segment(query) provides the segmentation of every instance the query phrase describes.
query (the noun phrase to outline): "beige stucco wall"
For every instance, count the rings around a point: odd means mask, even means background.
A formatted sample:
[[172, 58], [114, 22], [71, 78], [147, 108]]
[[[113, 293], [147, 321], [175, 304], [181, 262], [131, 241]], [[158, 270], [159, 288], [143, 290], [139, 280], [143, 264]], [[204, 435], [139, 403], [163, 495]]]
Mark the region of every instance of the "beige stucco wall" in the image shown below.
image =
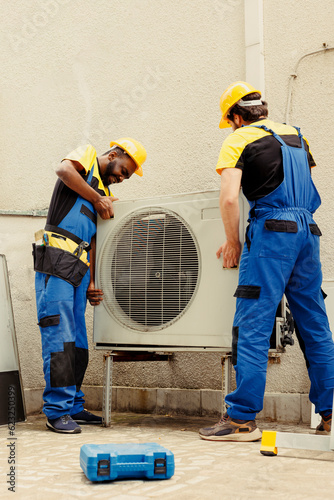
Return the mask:
[[[30, 211], [47, 207], [56, 178], [53, 169], [62, 156], [82, 143], [92, 142], [100, 154], [108, 148], [109, 140], [131, 135], [144, 143], [148, 152], [144, 176], [114, 188], [114, 194], [122, 199], [220, 188], [214, 167], [222, 141], [228, 132], [219, 131], [219, 95], [231, 81], [245, 78], [243, 1], [239, 0], [171, 1], [167, 3], [160, 0], [137, 0], [88, 2], [76, 0], [41, 0], [10, 2], [1, 0], [1, 67], [0, 82], [1, 122], [0, 136], [2, 153], [0, 210]], [[334, 46], [333, 32], [334, 2], [264, 0], [264, 19], [265, 90], [272, 118], [284, 121], [289, 79], [299, 58], [307, 52], [321, 48], [323, 43]], [[300, 64], [293, 88], [290, 122], [299, 125], [310, 141], [318, 166], [314, 171], [314, 179], [324, 201], [316, 217], [323, 231], [322, 252], [325, 279], [334, 276], [333, 263], [331, 257], [334, 232], [331, 222], [333, 182], [331, 164], [333, 116], [330, 110], [333, 103], [334, 51], [307, 58]], [[43, 226], [44, 218], [15, 216], [0, 216], [0, 252], [5, 254], [8, 262], [23, 380], [25, 387], [41, 387], [43, 383], [40, 341], [36, 320], [30, 247], [34, 232]], [[114, 370], [114, 384], [120, 385], [152, 387], [221, 388], [220, 354], [176, 354], [173, 363], [118, 363]], [[297, 345], [282, 356], [281, 364], [269, 367], [267, 390], [271, 392], [308, 392], [308, 382], [302, 357]], [[94, 352], [91, 344], [91, 362], [84, 382], [88, 384], [100, 384], [102, 379], [102, 353]], [[92, 316], [90, 306], [87, 321], [90, 340], [92, 336]]]

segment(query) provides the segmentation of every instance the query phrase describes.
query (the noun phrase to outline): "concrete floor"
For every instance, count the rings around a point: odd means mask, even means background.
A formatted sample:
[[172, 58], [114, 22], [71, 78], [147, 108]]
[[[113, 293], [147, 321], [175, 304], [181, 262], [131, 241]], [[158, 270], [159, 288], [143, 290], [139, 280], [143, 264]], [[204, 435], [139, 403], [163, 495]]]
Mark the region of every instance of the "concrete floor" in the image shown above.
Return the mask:
[[[260, 442], [250, 443], [216, 442], [200, 440], [197, 433], [198, 428], [214, 423], [209, 419], [183, 417], [129, 414], [112, 414], [112, 427], [82, 426], [82, 434], [68, 436], [54, 433], [46, 429], [44, 415], [30, 416], [26, 422], [16, 424], [15, 435], [10, 437], [7, 426], [0, 427], [0, 437], [2, 444], [0, 451], [0, 498], [57, 500], [83, 498], [91, 499], [140, 500], [159, 498], [166, 500], [172, 499], [189, 500], [215, 499], [230, 500], [292, 499], [297, 500], [333, 498], [334, 484], [334, 452], [323, 452], [303, 450], [279, 449], [277, 457], [266, 457], [260, 454]], [[85, 476], [79, 465], [80, 447], [86, 443], [104, 444], [109, 443], [140, 443], [155, 442], [171, 450], [175, 457], [175, 474], [171, 479], [157, 481], [127, 480], [99, 483], [92, 483]], [[7, 475], [10, 471], [8, 460], [10, 449], [7, 444], [14, 441], [15, 436], [15, 494], [8, 490]], [[259, 428], [264, 429], [294, 432], [313, 432], [306, 426], [293, 426], [259, 422]]]

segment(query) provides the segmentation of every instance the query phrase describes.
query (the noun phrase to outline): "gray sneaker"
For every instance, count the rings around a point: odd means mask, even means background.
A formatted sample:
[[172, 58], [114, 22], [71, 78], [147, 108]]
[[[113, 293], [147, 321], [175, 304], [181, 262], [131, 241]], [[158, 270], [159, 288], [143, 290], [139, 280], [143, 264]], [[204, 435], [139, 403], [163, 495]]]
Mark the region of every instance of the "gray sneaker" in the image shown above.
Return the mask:
[[200, 429], [199, 434], [202, 439], [220, 441], [236, 441], [245, 442], [256, 441], [260, 439], [262, 435], [255, 422], [255, 420], [249, 420], [251, 421], [232, 419], [226, 412], [219, 422], [212, 427], [204, 428]]
[[73, 420], [69, 414], [67, 414], [55, 419], [48, 419], [46, 423], [46, 426], [51, 430], [58, 433], [63, 433], [67, 434], [71, 433], [73, 434], [80, 433], [81, 431], [81, 427]]

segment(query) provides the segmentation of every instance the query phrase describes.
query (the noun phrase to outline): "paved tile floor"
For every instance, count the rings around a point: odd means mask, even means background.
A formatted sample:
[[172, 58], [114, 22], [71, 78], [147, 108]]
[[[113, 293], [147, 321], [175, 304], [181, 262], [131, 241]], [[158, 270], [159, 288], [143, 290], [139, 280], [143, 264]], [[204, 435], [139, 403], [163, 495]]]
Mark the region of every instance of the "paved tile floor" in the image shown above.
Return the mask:
[[[138, 500], [154, 499], [199, 500], [206, 499], [235, 500], [289, 499], [296, 500], [334, 498], [334, 452], [280, 449], [277, 457], [266, 457], [260, 454], [260, 442], [251, 443], [215, 442], [201, 440], [197, 433], [198, 428], [214, 423], [206, 418], [194, 418], [130, 414], [112, 414], [112, 427], [84, 426], [82, 434], [66, 436], [49, 431], [45, 426], [45, 416], [29, 416], [27, 422], [16, 424], [14, 440], [10, 437], [7, 426], [0, 427], [1, 448], [0, 453], [0, 499], [45, 500], [85, 498], [89, 499]], [[142, 443], [155, 441], [174, 452], [176, 468], [172, 479], [156, 481], [128, 480], [100, 483], [92, 483], [85, 476], [80, 467], [79, 460], [80, 447], [86, 443], [104, 444], [109, 443]], [[8, 460], [10, 449], [7, 444], [15, 441], [15, 493], [8, 490], [7, 475], [10, 471]], [[263, 429], [280, 430], [291, 432], [313, 432], [305, 426], [291, 426], [259, 422], [259, 427]]]

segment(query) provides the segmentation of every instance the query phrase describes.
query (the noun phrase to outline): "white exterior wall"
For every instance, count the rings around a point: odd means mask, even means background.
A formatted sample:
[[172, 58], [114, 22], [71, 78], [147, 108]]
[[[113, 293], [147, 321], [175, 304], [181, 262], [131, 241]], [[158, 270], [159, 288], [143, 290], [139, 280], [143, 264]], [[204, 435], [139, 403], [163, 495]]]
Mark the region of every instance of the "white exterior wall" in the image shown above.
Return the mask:
[[[129, 135], [143, 142], [148, 153], [144, 176], [115, 187], [114, 195], [124, 199], [219, 188], [219, 179], [214, 170], [222, 141], [228, 132], [219, 130], [219, 97], [224, 88], [234, 80], [245, 79], [244, 10], [242, 0], [169, 1], [155, 0], [121, 0], [93, 2], [74, 0], [40, 0], [9, 2], [1, 0], [1, 72], [0, 79], [2, 164], [0, 210], [30, 211], [47, 208], [56, 178], [53, 169], [65, 154], [82, 143], [91, 142], [100, 154], [108, 150], [109, 140]], [[323, 43], [334, 46], [333, 24], [334, 2], [264, 0], [264, 35], [265, 89], [272, 119], [284, 121], [289, 79], [299, 58], [306, 53], [321, 48]], [[316, 218], [324, 234], [321, 240], [324, 278], [334, 277], [334, 265], [331, 258], [334, 230], [331, 223], [333, 182], [331, 167], [334, 79], [333, 51], [303, 59], [293, 86], [290, 122], [299, 125], [310, 141], [311, 148], [318, 165], [314, 172], [314, 179], [324, 202]], [[37, 217], [0, 216], [0, 253], [7, 255], [23, 381], [25, 388], [43, 387], [40, 337], [36, 319], [31, 251], [34, 232], [43, 227], [45, 220]], [[115, 366], [113, 384], [122, 386], [200, 388], [219, 389], [221, 385], [220, 354], [199, 354], [181, 353], [170, 363], [120, 363]], [[281, 357], [281, 364], [269, 366], [267, 390], [271, 392], [308, 392], [308, 382], [304, 362], [296, 345]], [[102, 353], [94, 352], [91, 345], [90, 363], [85, 379], [85, 384], [100, 385], [102, 378]], [[92, 338], [92, 313], [88, 304], [88, 337]]]

